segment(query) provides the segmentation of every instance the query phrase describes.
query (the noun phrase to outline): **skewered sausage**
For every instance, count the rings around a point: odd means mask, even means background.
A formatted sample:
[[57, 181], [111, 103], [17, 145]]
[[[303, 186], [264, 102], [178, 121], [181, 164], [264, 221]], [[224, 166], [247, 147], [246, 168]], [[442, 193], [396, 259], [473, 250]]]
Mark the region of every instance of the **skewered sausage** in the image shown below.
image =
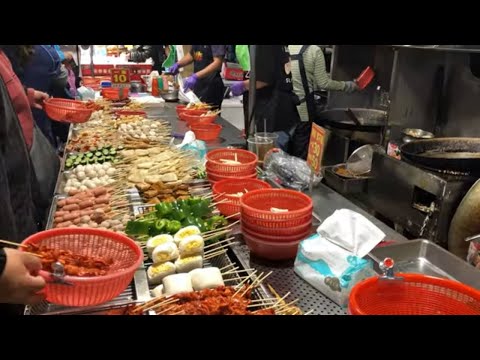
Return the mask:
[[63, 208], [63, 210], [67, 211], [71, 211], [80, 210], [80, 208], [78, 204], [68, 204], [70, 205], [65, 205]]
[[81, 202], [79, 204], [80, 209], [84, 209], [86, 208], [93, 207], [95, 204], [95, 200], [91, 199], [87, 199], [89, 200], [84, 200]]

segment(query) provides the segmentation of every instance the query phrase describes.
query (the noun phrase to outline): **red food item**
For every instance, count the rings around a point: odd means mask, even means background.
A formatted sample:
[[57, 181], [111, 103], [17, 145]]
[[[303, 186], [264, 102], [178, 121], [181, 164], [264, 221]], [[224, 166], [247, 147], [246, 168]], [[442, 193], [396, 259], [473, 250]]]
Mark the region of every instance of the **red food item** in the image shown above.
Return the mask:
[[110, 268], [113, 263], [113, 259], [105, 259], [98, 257], [89, 256], [76, 254], [68, 250], [54, 249], [44, 246], [28, 245], [29, 247], [28, 251], [36, 254], [40, 256], [43, 270], [50, 272], [52, 271], [52, 266], [55, 262], [59, 262], [64, 265], [65, 275], [74, 276], [89, 277], [106, 275], [110, 269]]

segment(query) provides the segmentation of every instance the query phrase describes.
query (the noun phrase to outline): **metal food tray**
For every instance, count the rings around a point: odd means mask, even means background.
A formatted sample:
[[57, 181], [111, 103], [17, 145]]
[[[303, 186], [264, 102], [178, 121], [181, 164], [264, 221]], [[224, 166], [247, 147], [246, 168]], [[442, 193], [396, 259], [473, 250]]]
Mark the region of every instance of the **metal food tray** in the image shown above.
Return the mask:
[[368, 178], [345, 178], [340, 176], [335, 173], [336, 166], [329, 167], [325, 167], [323, 172], [325, 181], [327, 185], [336, 191], [343, 195], [350, 194], [361, 193], [366, 191], [368, 180]]
[[[407, 241], [382, 247], [378, 247], [371, 251], [369, 255], [377, 264], [382, 261], [387, 257], [392, 258], [395, 262], [395, 271], [407, 273], [416, 273], [459, 281], [476, 289], [480, 289], [480, 271], [472, 266], [462, 259], [456, 256], [434, 243], [423, 239]], [[377, 266], [377, 272], [381, 273]]]
[[46, 230], [51, 229], [53, 228], [54, 218], [55, 213], [57, 209], [57, 205], [58, 201], [59, 201], [66, 198], [68, 196], [64, 195], [55, 195], [53, 199], [51, 204], [48, 216], [47, 223], [45, 228]]

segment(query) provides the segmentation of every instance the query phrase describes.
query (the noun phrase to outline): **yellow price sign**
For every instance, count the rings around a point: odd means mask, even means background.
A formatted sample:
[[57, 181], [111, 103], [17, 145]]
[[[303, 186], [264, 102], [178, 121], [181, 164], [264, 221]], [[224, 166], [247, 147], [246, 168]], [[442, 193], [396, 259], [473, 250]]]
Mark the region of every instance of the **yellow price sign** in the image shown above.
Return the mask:
[[317, 176], [320, 172], [323, 155], [324, 148], [326, 136], [326, 130], [314, 123], [312, 127], [309, 146], [307, 160], [307, 162], [314, 172]]
[[130, 71], [127, 69], [112, 69], [111, 72], [111, 79], [112, 87], [129, 87], [130, 85]]

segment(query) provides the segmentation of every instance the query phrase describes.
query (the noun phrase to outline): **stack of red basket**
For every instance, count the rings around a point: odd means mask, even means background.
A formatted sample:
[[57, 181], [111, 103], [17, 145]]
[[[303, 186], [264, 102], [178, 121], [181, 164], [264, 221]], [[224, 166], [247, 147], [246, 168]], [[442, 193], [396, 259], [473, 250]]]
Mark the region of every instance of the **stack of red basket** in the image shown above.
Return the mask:
[[271, 260], [285, 260], [295, 258], [299, 242], [309, 236], [312, 232], [313, 203], [310, 197], [297, 191], [282, 189], [262, 189], [245, 193], [240, 200], [241, 210], [241, 227], [243, 237], [251, 252], [261, 257]]
[[245, 150], [232, 148], [224, 148], [213, 150], [207, 153], [206, 158], [207, 159], [206, 166], [207, 178], [212, 183], [226, 179], [234, 179], [257, 178], [257, 170], [256, 170], [258, 158], [254, 153]]

